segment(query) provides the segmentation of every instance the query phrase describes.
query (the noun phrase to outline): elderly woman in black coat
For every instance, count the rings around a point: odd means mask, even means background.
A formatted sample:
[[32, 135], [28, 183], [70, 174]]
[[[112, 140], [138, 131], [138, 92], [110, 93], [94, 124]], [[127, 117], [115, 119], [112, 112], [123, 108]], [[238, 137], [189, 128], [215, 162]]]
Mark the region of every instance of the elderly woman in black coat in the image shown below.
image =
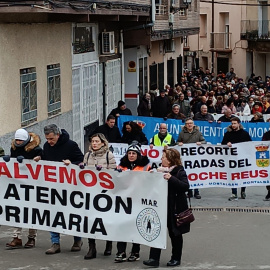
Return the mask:
[[[181, 261], [183, 244], [183, 239], [182, 235], [190, 231], [190, 224], [185, 224], [178, 227], [176, 225], [175, 214], [182, 212], [188, 208], [187, 198], [185, 193], [189, 190], [189, 184], [187, 176], [185, 171], [181, 163], [180, 154], [176, 149], [171, 148], [163, 151], [162, 162], [162, 167], [157, 170], [164, 173], [163, 178], [168, 181], [168, 201], [167, 220], [167, 224], [172, 246], [172, 253], [170, 261], [167, 264], [167, 266], [176, 266], [180, 265]], [[143, 261], [143, 264], [153, 267], [158, 267], [161, 251], [161, 249], [151, 248], [150, 251], [149, 260]]]

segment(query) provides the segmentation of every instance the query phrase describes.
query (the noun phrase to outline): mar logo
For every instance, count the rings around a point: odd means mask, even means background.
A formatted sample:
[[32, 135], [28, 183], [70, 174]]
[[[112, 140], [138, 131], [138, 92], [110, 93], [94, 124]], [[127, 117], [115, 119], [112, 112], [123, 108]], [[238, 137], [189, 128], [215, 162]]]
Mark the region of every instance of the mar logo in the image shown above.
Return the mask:
[[151, 242], [156, 239], [159, 235], [161, 230], [161, 223], [159, 217], [157, 213], [154, 209], [150, 208], [144, 208], [138, 215], [136, 221], [137, 228], [142, 237], [146, 240], [146, 241]]
[[256, 152], [256, 165], [259, 167], [268, 167], [269, 165], [269, 149], [268, 151], [269, 145], [265, 145], [261, 144], [256, 146], [255, 147], [257, 151]]

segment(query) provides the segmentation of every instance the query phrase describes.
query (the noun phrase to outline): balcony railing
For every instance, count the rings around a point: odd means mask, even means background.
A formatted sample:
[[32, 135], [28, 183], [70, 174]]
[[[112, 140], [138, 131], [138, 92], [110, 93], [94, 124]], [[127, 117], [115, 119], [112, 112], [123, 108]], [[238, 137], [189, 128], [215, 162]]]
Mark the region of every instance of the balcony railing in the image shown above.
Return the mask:
[[268, 20], [245, 20], [241, 21], [241, 39], [248, 40], [266, 40], [270, 39], [270, 21]]
[[210, 33], [210, 49], [216, 51], [226, 51], [231, 50], [231, 33], [227, 33], [223, 32], [225, 33]]

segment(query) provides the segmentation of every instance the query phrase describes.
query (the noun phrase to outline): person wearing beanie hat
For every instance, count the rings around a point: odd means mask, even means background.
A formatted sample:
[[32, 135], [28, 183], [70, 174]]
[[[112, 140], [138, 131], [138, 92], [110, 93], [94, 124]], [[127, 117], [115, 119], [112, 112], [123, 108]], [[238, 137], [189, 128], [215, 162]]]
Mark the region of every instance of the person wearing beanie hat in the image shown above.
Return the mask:
[[[118, 169], [126, 171], [126, 170], [141, 171], [149, 171], [150, 169], [149, 162], [150, 162], [147, 156], [145, 156], [141, 155], [141, 148], [140, 144], [136, 141], [133, 141], [128, 147], [127, 151], [124, 157], [121, 158], [120, 163]], [[117, 253], [115, 258], [115, 262], [118, 263], [122, 263], [120, 262], [126, 261], [126, 251], [127, 243], [125, 242], [117, 242]], [[140, 246], [139, 244], [133, 243], [132, 245], [132, 249], [130, 255], [127, 260], [131, 262], [138, 261], [140, 258], [139, 251], [140, 253]]]
[[[22, 147], [26, 145], [30, 140], [30, 136], [28, 132], [24, 129], [18, 129], [15, 133], [15, 137], [14, 135], [15, 140], [14, 142], [17, 147]], [[17, 145], [16, 141], [20, 141], [19, 142]]]
[[118, 100], [118, 107], [112, 110], [109, 115], [113, 115], [116, 119], [116, 127], [117, 125], [117, 120], [120, 115], [132, 115], [132, 113], [130, 109], [126, 108], [126, 105], [124, 101], [120, 100], [119, 102]]
[[[32, 159], [32, 160], [38, 156], [42, 155], [42, 150], [40, 146], [39, 146], [41, 142], [40, 138], [37, 134], [33, 133], [29, 133], [24, 129], [18, 129], [15, 133], [14, 140], [12, 140], [10, 152], [10, 158], [16, 158], [20, 163], [24, 159]], [[7, 249], [14, 249], [22, 247], [22, 228], [14, 228], [13, 237], [12, 241], [6, 244]], [[35, 247], [35, 240], [37, 233], [37, 229], [29, 229], [28, 240], [24, 247], [27, 248], [31, 248]], [[19, 160], [20, 157], [20, 162]]]
[[124, 106], [126, 103], [124, 101], [120, 100], [119, 102], [118, 100], [118, 108], [121, 109], [121, 107], [122, 107], [123, 110], [125, 108], [123, 107], [122, 106]]

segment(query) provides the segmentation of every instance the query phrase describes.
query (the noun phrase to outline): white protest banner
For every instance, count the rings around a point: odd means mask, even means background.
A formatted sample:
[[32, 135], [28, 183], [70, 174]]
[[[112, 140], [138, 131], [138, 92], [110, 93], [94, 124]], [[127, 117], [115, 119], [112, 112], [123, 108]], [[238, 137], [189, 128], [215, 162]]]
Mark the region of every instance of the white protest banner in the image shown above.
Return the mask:
[[65, 166], [63, 163], [43, 161], [37, 162], [25, 159], [20, 165], [15, 158], [6, 163], [0, 158], [0, 179], [1, 183], [0, 198], [0, 224], [11, 226], [52, 231], [82, 237], [116, 241], [132, 242], [159, 248], [166, 248], [167, 220], [167, 183], [161, 173], [139, 172], [128, 171], [122, 172], [103, 169], [99, 171], [94, 168], [87, 167], [83, 170], [74, 165]]
[[[262, 142], [247, 142], [235, 144], [231, 147], [221, 145], [201, 144], [203, 145], [190, 144], [186, 144], [172, 147], [176, 149], [180, 152], [183, 165], [187, 173], [191, 189], [192, 188], [199, 188], [220, 187], [227, 188], [247, 186], [261, 186], [270, 185], [270, 170], [269, 151], [270, 141], [266, 141]], [[158, 167], [160, 165], [162, 154], [162, 147], [155, 147], [151, 150], [149, 146], [142, 146], [142, 153], [148, 156], [154, 168]], [[127, 146], [121, 145], [121, 148], [124, 156]], [[113, 148], [117, 148], [117, 144], [112, 144]], [[120, 155], [118, 155], [118, 159], [120, 160]]]

